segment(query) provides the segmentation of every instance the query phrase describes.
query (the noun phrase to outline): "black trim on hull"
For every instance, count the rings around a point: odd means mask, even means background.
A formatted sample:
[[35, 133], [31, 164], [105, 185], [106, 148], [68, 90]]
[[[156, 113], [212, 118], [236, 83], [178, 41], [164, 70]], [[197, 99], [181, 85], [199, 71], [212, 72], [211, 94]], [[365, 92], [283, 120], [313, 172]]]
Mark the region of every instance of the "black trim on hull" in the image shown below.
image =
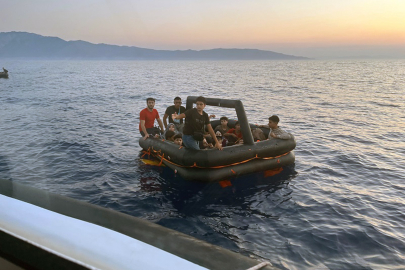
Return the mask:
[[35, 270], [39, 269], [44, 270], [52, 270], [56, 269], [65, 270], [89, 270], [89, 268], [68, 260], [51, 252], [36, 246], [24, 240], [22, 240], [12, 235], [6, 233], [0, 230], [0, 256], [8, 261], [25, 269], [30, 269]]
[[[123, 234], [163, 250], [201, 266], [213, 270], [245, 270], [256, 265], [260, 262], [256, 260], [218, 246], [213, 245], [185, 234], [175, 231], [136, 217], [74, 199], [24, 185], [8, 180], [0, 179], [0, 194], [23, 201], [66, 216], [78, 219], [98, 225]], [[32, 246], [21, 242], [18, 238], [0, 232], [0, 255], [9, 260], [22, 266], [27, 265], [31, 267], [27, 269], [66, 269], [62, 267], [58, 267], [64, 262], [62, 258], [57, 259], [47, 256], [46, 252], [39, 250], [35, 250], [39, 253], [27, 254], [25, 252], [31, 252]], [[259, 269], [266, 270], [275, 270], [279, 268], [268, 265]], [[77, 265], [68, 269], [82, 269], [81, 265]]]

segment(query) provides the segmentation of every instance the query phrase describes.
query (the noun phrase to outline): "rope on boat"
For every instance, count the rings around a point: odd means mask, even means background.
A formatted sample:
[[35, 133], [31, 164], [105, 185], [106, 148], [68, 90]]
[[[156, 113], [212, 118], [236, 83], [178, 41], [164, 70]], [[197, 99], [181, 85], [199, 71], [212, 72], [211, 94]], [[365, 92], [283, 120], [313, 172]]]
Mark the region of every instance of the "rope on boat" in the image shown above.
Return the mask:
[[149, 147], [147, 151], [143, 151], [143, 155], [140, 157], [142, 158], [146, 155], [148, 155], [148, 159], [150, 157], [151, 153], [150, 149]]
[[[207, 167], [198, 166], [195, 161], [192, 166], [190, 166], [180, 165], [169, 160], [164, 157], [164, 153], [160, 155], [161, 151], [162, 150], [154, 150], [153, 148], [149, 147], [147, 151], [142, 151], [145, 153], [140, 157], [142, 157], [147, 154], [148, 154], [149, 157], [151, 155], [156, 157], [160, 159], [161, 160], [158, 166], [162, 165], [163, 161], [165, 161], [173, 165], [184, 168], [207, 168], [218, 169], [241, 164], [246, 163], [252, 160], [257, 159], [265, 159], [263, 160], [278, 159], [276, 163], [280, 163], [280, 162], [279, 158], [283, 156], [288, 155], [290, 152], [277, 156], [273, 157], [258, 157], [257, 153], [256, 156], [252, 158], [243, 161], [230, 164], [226, 165]], [[235, 175], [237, 173], [232, 170], [232, 171]]]

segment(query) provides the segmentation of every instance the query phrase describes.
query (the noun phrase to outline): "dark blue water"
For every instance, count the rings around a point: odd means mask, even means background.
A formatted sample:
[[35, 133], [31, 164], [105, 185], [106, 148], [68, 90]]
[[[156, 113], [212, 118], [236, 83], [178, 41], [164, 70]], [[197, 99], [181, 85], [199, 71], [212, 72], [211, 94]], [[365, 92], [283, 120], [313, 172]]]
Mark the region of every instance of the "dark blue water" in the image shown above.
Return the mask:
[[[281, 269], [405, 269], [405, 61], [322, 61], [192, 62], [10, 61], [0, 61], [10, 72], [10, 79], [0, 79], [0, 177], [137, 216], [255, 258], [269, 260]], [[238, 178], [228, 187], [223, 188], [218, 184], [191, 183], [175, 176], [168, 168], [147, 166], [141, 163], [138, 131], [139, 111], [146, 106], [145, 97], [156, 97], [156, 107], [162, 116], [176, 95], [185, 99], [189, 95], [242, 99], [251, 123], [266, 123], [269, 115], [278, 114], [281, 119], [280, 126], [297, 137], [296, 163], [272, 178], [258, 174]], [[231, 109], [206, 107], [207, 112], [221, 116], [236, 117]]]

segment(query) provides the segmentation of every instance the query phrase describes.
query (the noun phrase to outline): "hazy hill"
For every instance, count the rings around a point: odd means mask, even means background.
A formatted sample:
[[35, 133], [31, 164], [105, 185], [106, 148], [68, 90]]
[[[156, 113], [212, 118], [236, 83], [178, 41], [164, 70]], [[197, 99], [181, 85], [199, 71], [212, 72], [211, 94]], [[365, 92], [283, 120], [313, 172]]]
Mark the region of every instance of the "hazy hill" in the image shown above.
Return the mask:
[[100, 44], [95, 44], [83, 41], [66, 41], [56, 37], [47, 37], [31, 33], [23, 32], [0, 32], [0, 58], [23, 58], [46, 59], [114, 59], [143, 60], [291, 60], [308, 59], [308, 58], [282, 54], [270, 51], [251, 49], [216, 49], [196, 51], [197, 50], [178, 50], [174, 51], [164, 50], [157, 50], [135, 47]]

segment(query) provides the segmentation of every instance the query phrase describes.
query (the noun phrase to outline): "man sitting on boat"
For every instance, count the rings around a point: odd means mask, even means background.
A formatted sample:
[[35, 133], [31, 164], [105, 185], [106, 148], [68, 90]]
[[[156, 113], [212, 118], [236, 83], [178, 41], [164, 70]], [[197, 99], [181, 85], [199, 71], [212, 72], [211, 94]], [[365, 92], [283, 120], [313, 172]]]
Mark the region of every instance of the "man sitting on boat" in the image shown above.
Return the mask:
[[224, 116], [220, 118], [220, 125], [217, 126], [214, 131], [217, 132], [219, 131], [221, 134], [222, 137], [226, 132], [228, 132], [230, 128], [228, 126], [228, 118]]
[[179, 133], [175, 135], [174, 138], [174, 143], [180, 146], [182, 146], [182, 142], [183, 142], [182, 138], [182, 134]]
[[227, 131], [224, 135], [228, 141], [228, 146], [232, 145], [237, 144], [243, 143], [243, 136], [241, 131], [241, 127], [238, 120], [235, 123], [235, 128], [232, 128]]
[[4, 73], [8, 73], [8, 69], [7, 71], [3, 66], [3, 71]]
[[205, 124], [211, 136], [215, 142], [215, 147], [222, 151], [222, 144], [219, 143], [216, 137], [213, 129], [210, 122], [208, 114], [203, 110], [206, 106], [206, 101], [204, 97], [200, 96], [196, 100], [196, 108], [190, 109], [183, 113], [179, 114], [176, 112], [172, 115], [172, 119], [181, 119], [185, 118], [185, 125], [183, 131], [183, 143], [185, 147], [197, 150], [200, 150], [199, 141], [202, 141], [204, 138], [204, 126]]
[[[147, 98], [147, 108], [143, 109], [140, 113], [140, 121], [139, 128], [140, 132], [143, 137], [144, 140], [148, 138], [150, 135], [155, 137], [158, 138], [160, 134], [164, 132], [163, 124], [156, 109], [154, 109], [155, 103], [155, 99], [153, 98]], [[155, 119], [156, 119], [160, 127], [160, 131], [158, 127], [154, 127], [154, 123]]]
[[[288, 140], [286, 139], [291, 139], [291, 135], [277, 126], [280, 120], [278, 116], [276, 115], [271, 115], [273, 116], [269, 117], [269, 121], [268, 125], [260, 125], [257, 127], [269, 128], [270, 130], [268, 135], [268, 139], [275, 139], [273, 138], [283, 139]], [[254, 137], [260, 140], [265, 140], [265, 138], [262, 130], [258, 128], [253, 131], [253, 133]]]
[[174, 142], [174, 136], [177, 134], [173, 131], [171, 130], [167, 130], [169, 131], [166, 131], [165, 136], [165, 140], [170, 142]]
[[165, 131], [161, 136], [162, 139], [166, 139], [166, 134], [168, 131], [172, 131], [175, 133], [173, 134], [178, 134], [179, 132], [178, 130], [177, 132], [175, 125], [173, 123], [169, 123], [167, 126]]

